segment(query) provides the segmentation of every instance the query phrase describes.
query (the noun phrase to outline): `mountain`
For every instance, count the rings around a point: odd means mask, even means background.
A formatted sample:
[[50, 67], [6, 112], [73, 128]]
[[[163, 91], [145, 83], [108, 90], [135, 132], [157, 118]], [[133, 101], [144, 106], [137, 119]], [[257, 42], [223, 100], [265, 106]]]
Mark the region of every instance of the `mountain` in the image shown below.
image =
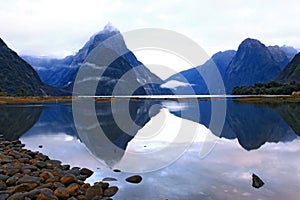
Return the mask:
[[298, 53], [292, 60], [284, 69], [278, 76], [275, 80], [275, 81], [283, 83], [289, 83], [293, 81], [300, 83], [300, 53]]
[[2, 39], [0, 39], [0, 91], [1, 95], [9, 95], [34, 96], [49, 95], [47, 94], [53, 95], [59, 93], [59, 91], [53, 88], [42, 83], [38, 75], [32, 67], [26, 62], [17, 55], [17, 53], [12, 50], [4, 43]]
[[241, 43], [236, 54], [229, 65], [227, 69], [226, 74], [224, 80], [226, 87], [227, 93], [231, 93], [235, 86], [248, 86], [252, 85], [256, 83], [264, 83], [274, 79], [281, 72], [286, 58], [282, 58], [282, 52], [276, 47], [267, 47], [258, 40], [248, 38]]
[[67, 84], [67, 82], [70, 78], [68, 77], [71, 71], [76, 71], [77, 73], [77, 68], [71, 68], [70, 65], [71, 65], [73, 60], [73, 56], [69, 56], [63, 59], [59, 59], [43, 57], [37, 57], [22, 55], [24, 56], [21, 56], [25, 61], [31, 64], [38, 74], [43, 82], [46, 84], [51, 85], [55, 87], [60, 87], [66, 84]]
[[[196, 94], [205, 94], [218, 93], [218, 88], [213, 86], [216, 81], [215, 70], [214, 66], [217, 67], [222, 78], [224, 78], [225, 73], [229, 64], [237, 52], [233, 50], [227, 50], [227, 51], [215, 53], [211, 58], [211, 59], [204, 63], [203, 65], [180, 72], [170, 77], [166, 80], [167, 84], [172, 82], [179, 83], [184, 83], [186, 84], [177, 85], [177, 87], [173, 88], [177, 94], [190, 94], [190, 92], [187, 88], [186, 83], [188, 83]], [[209, 83], [205, 83], [204, 79], [202, 78], [201, 74], [206, 74]], [[207, 84], [211, 84], [211, 88], [215, 91], [208, 92]]]
[[293, 47], [284, 45], [284, 46], [279, 47], [284, 51], [287, 56], [290, 62], [298, 52], [298, 50]]
[[[289, 62], [294, 54], [298, 51], [292, 47], [284, 46], [280, 47], [276, 45], [267, 47], [258, 40], [248, 38], [241, 43], [237, 51], [230, 50], [230, 51], [219, 52], [213, 55], [211, 59], [201, 66], [180, 72], [168, 78], [167, 83], [162, 86], [167, 87], [173, 87], [178, 94], [193, 94], [194, 92], [197, 94], [222, 94], [215, 71], [212, 67], [214, 61], [224, 82], [225, 89], [227, 94], [231, 94], [232, 90], [237, 86], [252, 85], [256, 83], [264, 83], [273, 80], [284, 68]], [[207, 78], [205, 82], [200, 74], [204, 74]], [[207, 90], [209, 85], [210, 91]]]
[[138, 91], [139, 94], [153, 94], [170, 93], [169, 90], [160, 88], [159, 85], [164, 83], [161, 79], [154, 74], [141, 63], [137, 59], [133, 53], [128, 49], [122, 36], [119, 30], [114, 27], [110, 24], [107, 24], [102, 31], [99, 32], [92, 36], [89, 40], [75, 55], [69, 56], [61, 60], [55, 59], [50, 59], [36, 58], [28, 56], [24, 56], [25, 59], [34, 66], [44, 82], [54, 86], [60, 87], [72, 91], [73, 85], [78, 71], [80, 67], [84, 62], [88, 56], [97, 46], [102, 45], [106, 48], [106, 50], [98, 53], [97, 57], [100, 60], [105, 58], [105, 56], [116, 54], [118, 58], [107, 68], [106, 77], [107, 79], [105, 84], [99, 84], [107, 88], [97, 89], [97, 95], [107, 95], [111, 94], [116, 81], [123, 75], [130, 70], [134, 71], [135, 75], [134, 79], [129, 81], [137, 81], [143, 88]]
[[282, 48], [283, 47], [280, 47], [276, 45], [274, 46], [268, 46], [268, 49], [271, 54], [274, 61], [279, 64], [279, 65], [282, 71], [283, 68], [284, 69], [291, 59], [289, 57]]

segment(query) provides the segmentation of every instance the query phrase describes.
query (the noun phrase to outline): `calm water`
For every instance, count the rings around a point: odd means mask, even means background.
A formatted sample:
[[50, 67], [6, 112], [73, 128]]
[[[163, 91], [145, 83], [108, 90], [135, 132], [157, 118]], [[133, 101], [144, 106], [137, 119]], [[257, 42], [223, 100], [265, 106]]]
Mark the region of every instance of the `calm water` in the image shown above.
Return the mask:
[[[20, 138], [27, 148], [40, 151], [48, 155], [53, 159], [58, 159], [73, 166], [88, 167], [96, 172], [88, 181], [92, 183], [106, 177], [113, 177], [119, 180], [110, 184], [117, 185], [120, 189], [114, 199], [297, 199], [300, 194], [300, 139], [300, 103], [271, 104], [251, 103], [239, 103], [230, 99], [209, 101], [185, 100], [179, 102], [168, 100], [135, 100], [129, 102], [121, 99], [113, 102], [97, 102], [90, 111], [89, 103], [76, 105], [77, 111], [72, 112], [72, 103], [23, 105], [0, 105], [0, 131], [9, 141]], [[263, 187], [256, 189], [252, 187], [251, 176], [252, 172], [259, 175], [265, 183]], [[143, 180], [140, 184], [136, 185], [125, 182], [125, 178], [133, 174], [142, 174]], [[114, 168], [122, 169], [121, 173], [112, 172]], [[43, 148], [37, 147], [43, 144]]]

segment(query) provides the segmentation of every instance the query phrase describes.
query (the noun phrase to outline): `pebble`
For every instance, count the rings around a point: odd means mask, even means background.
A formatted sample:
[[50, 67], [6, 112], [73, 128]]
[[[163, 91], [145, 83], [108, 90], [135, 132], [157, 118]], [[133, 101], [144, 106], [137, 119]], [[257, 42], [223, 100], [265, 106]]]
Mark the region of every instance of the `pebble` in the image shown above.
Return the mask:
[[258, 189], [259, 188], [263, 186], [264, 184], [264, 183], [256, 174], [252, 174], [252, 185], [253, 187]]
[[142, 177], [138, 175], [136, 175], [126, 178], [127, 183], [128, 182], [137, 184], [141, 182], [142, 181]]
[[107, 178], [103, 178], [102, 181], [117, 181], [117, 179], [110, 177], [105, 177]]
[[118, 187], [114, 186], [113, 186], [111, 187], [110, 187], [104, 190], [103, 196], [106, 197], [110, 197], [114, 196], [117, 192], [118, 191]]
[[60, 182], [67, 186], [68, 185], [76, 181], [76, 179], [75, 175], [71, 174], [68, 174], [64, 176], [60, 179]]

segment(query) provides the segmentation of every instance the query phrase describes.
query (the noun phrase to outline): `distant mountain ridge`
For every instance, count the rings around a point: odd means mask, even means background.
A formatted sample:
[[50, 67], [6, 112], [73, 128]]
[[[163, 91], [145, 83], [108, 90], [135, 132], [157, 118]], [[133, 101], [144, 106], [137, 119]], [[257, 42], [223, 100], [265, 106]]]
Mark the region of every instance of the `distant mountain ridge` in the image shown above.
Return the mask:
[[[210, 60], [209, 60], [202, 65], [195, 68], [192, 68], [178, 73], [166, 79], [166, 82], [170, 81], [187, 82], [195, 92], [197, 94], [219, 93], [218, 92], [218, 88], [214, 87], [212, 87], [214, 91], [208, 91], [208, 89], [203, 78], [202, 78], [201, 74], [206, 74], [208, 79], [212, 83], [214, 82], [216, 77], [214, 69], [216, 66], [219, 71], [222, 78], [224, 78], [225, 73], [229, 64], [236, 53], [236, 51], [232, 50], [228, 50], [223, 52], [219, 52], [213, 55]], [[176, 94], [189, 94], [189, 90], [186, 89], [187, 86], [179, 86], [173, 89], [177, 90], [176, 91]]]
[[12, 50], [6, 45], [2, 39], [0, 39], [0, 91], [1, 95], [7, 95], [12, 96], [10, 95], [31, 96], [37, 96], [52, 95], [61, 94], [60, 91], [43, 83], [40, 79], [38, 75], [35, 71], [30, 65], [17, 55], [17, 53]]
[[[265, 83], [275, 79], [278, 75], [285, 67], [297, 52], [294, 48], [285, 46], [281, 47], [277, 46], [266, 46], [256, 39], [246, 38], [239, 46], [237, 51], [230, 51], [220, 52], [212, 56], [212, 57], [208, 62], [201, 66], [183, 71], [168, 78], [166, 81], [172, 81], [176, 80], [181, 82], [180, 86], [176, 87], [175, 91], [180, 94], [181, 93], [188, 94], [183, 91], [188, 91], [187, 88], [192, 87], [196, 94], [222, 94], [215, 83], [215, 76], [210, 69], [213, 64], [209, 62], [214, 61], [223, 79], [225, 88], [227, 94], [231, 94], [232, 90], [237, 86], [252, 85], [256, 83]], [[205, 83], [203, 79], [198, 72], [198, 70], [210, 77], [208, 80], [210, 82]], [[207, 91], [207, 83], [214, 91]], [[185, 84], [189, 84], [191, 86], [186, 86]]]

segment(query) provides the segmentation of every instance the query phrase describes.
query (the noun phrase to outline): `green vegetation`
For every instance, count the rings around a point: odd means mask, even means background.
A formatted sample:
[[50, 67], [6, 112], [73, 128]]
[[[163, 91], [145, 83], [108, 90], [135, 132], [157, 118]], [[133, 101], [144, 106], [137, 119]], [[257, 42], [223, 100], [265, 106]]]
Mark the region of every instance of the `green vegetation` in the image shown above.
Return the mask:
[[258, 83], [253, 86], [241, 86], [235, 87], [232, 93], [234, 95], [291, 95], [295, 92], [300, 91], [300, 84], [295, 82], [296, 81], [291, 81], [291, 82], [287, 84], [279, 83], [275, 81], [270, 81], [272, 82], [264, 83]]
[[294, 81], [299, 82], [300, 80], [300, 53], [298, 53], [292, 60], [279, 75], [275, 80], [275, 81], [283, 83], [287, 83], [291, 81]]

